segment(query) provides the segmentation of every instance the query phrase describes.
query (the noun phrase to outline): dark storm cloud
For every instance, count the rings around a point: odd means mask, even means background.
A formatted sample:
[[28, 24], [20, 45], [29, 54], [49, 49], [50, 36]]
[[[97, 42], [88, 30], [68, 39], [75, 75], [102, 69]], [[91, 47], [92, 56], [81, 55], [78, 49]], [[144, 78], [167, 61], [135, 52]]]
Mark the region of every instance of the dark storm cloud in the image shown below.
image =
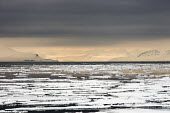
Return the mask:
[[0, 0], [0, 37], [48, 37], [61, 38], [63, 37], [68, 38], [72, 37], [76, 38], [80, 40], [92, 40], [93, 43], [96, 40], [107, 40], [111, 41], [130, 40], [144, 40], [148, 39], [150, 40], [155, 39], [159, 39], [165, 37], [170, 37], [170, 0]]

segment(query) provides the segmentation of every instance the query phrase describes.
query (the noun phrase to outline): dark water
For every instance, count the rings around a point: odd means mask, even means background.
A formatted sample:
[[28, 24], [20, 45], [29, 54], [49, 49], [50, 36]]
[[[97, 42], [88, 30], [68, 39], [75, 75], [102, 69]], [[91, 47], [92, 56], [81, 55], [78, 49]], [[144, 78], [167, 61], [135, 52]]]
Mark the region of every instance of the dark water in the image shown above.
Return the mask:
[[141, 61], [143, 62], [139, 61], [133, 61], [135, 62], [129, 61], [131, 62], [125, 61], [127, 62], [0, 62], [0, 66], [4, 66], [17, 65], [102, 65], [117, 64], [170, 64], [170, 61]]

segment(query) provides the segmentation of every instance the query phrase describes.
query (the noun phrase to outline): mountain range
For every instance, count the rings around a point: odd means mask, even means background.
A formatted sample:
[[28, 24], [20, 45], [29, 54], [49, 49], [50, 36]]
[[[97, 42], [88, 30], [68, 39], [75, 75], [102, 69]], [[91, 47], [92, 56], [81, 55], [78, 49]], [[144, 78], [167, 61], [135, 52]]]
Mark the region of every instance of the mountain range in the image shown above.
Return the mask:
[[0, 61], [4, 61], [2, 62], [9, 61], [27, 61], [25, 62], [29, 61], [27, 62], [34, 61], [42, 62], [47, 61], [54, 61], [50, 59], [45, 59], [40, 56], [37, 54], [22, 52], [20, 52], [10, 48], [2, 46], [0, 46]]
[[[82, 54], [84, 55], [79, 56], [75, 56], [65, 57], [65, 61], [69, 61], [71, 59], [75, 59], [75, 61], [170, 61], [170, 50], [159, 50], [155, 49], [143, 51], [138, 50], [134, 51], [118, 50], [113, 50], [115, 49], [107, 51], [106, 50], [100, 51], [92, 51]], [[56, 60], [46, 59], [42, 57], [38, 54], [34, 53], [20, 52], [10, 48], [2, 46], [0, 46], [0, 61], [23, 61], [28, 62], [32, 61], [39, 62], [51, 62], [55, 61], [56, 63]]]
[[111, 59], [111, 61], [170, 61], [170, 50], [164, 50], [160, 51], [162, 50], [158, 50], [154, 49], [156, 50], [150, 50], [142, 52], [138, 52], [140, 53], [134, 55], [134, 54], [132, 55], [131, 53], [129, 56], [125, 57], [120, 57]]

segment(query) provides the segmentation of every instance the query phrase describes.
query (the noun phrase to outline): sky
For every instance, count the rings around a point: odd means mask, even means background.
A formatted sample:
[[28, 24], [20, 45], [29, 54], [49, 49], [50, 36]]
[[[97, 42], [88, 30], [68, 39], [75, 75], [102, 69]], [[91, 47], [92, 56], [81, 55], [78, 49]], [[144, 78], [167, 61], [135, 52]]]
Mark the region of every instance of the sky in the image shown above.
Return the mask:
[[170, 6], [169, 8], [170, 0], [0, 0], [0, 44], [9, 47], [13, 48], [20, 51], [38, 53], [43, 56], [47, 58], [57, 59], [62, 60], [82, 60], [82, 57], [86, 57], [86, 60], [91, 60], [91, 57], [96, 56], [101, 57], [97, 60], [107, 60], [113, 57], [120, 57], [126, 55], [127, 51], [135, 50], [139, 49], [166, 48], [170, 49], [169, 43], [170, 41]]

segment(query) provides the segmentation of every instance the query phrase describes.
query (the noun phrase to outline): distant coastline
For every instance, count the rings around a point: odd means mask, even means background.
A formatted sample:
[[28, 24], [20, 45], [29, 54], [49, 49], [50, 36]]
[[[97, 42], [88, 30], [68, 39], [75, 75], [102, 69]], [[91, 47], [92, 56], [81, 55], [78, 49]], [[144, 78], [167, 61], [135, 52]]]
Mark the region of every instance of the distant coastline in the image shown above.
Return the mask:
[[32, 62], [26, 62], [22, 61], [14, 62], [2, 62], [1, 60], [0, 65], [0, 66], [4, 66], [17, 65], [95, 65], [102, 64], [100, 65], [105, 65], [109, 64], [107, 65], [114, 63], [112, 64], [118, 63], [116, 64], [123, 63], [127, 64], [126, 63], [128, 64], [131, 63], [146, 64], [166, 64], [164, 63], [170, 64], [170, 61], [107, 61], [109, 62], [101, 61], [97, 61], [93, 62], [95, 61], [81, 62], [73, 61], [67, 62], [69, 61], [61, 62], [58, 61], [54, 62], [56, 61], [52, 62], [38, 62], [40, 61]]

